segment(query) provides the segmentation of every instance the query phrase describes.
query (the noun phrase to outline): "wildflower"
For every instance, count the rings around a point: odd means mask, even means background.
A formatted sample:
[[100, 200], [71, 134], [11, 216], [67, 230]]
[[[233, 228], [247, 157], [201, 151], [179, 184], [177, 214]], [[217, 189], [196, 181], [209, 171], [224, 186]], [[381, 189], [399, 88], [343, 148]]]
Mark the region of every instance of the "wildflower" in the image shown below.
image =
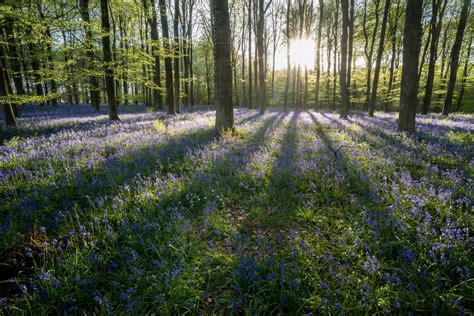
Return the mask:
[[363, 265], [364, 269], [368, 271], [373, 274], [374, 273], [380, 269], [380, 264], [376, 257], [374, 256], [369, 255], [369, 253], [366, 253], [367, 258]]

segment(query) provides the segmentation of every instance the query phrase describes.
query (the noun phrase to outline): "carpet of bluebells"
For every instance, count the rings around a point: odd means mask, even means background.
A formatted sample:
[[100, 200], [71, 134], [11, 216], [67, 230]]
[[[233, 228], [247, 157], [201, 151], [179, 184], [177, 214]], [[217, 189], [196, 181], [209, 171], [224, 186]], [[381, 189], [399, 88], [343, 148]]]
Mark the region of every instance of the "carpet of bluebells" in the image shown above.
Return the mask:
[[137, 106], [121, 107], [120, 122], [109, 122], [105, 112], [94, 115], [88, 106], [62, 106], [58, 109], [27, 108], [19, 129], [0, 131], [0, 273], [0, 302], [5, 313], [77, 314], [140, 314], [156, 312], [162, 314], [279, 314], [386, 314], [461, 314], [474, 312], [473, 187], [474, 117], [470, 115], [453, 115], [448, 118], [432, 115], [417, 118], [418, 133], [413, 136], [396, 133], [396, 114], [378, 114], [373, 119], [362, 113], [354, 113], [348, 122], [331, 112], [289, 112], [271, 111], [264, 115], [245, 109], [235, 109], [236, 133], [217, 136], [212, 130], [215, 114], [205, 108], [186, 108], [179, 116], [171, 117]]

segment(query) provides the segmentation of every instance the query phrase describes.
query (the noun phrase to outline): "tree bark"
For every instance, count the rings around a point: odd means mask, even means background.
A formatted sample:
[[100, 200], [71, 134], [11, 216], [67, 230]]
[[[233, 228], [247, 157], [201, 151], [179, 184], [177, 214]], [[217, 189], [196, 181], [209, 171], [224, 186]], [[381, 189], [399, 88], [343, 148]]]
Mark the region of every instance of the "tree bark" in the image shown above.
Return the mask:
[[340, 81], [341, 99], [340, 118], [344, 119], [348, 119], [349, 105], [349, 99], [347, 85], [347, 42], [348, 38], [349, 18], [349, 5], [348, 0], [341, 0], [342, 18], [342, 25], [341, 48], [340, 78], [339, 81]]
[[112, 62], [112, 56], [110, 40], [110, 27], [108, 7], [108, 0], [100, 0], [101, 10], [101, 17], [102, 31], [104, 35], [102, 36], [103, 52], [104, 66], [105, 74], [106, 88], [109, 106], [109, 120], [119, 120], [115, 92], [115, 87], [114, 74]]
[[248, 83], [249, 81], [249, 95], [248, 100], [249, 98], [248, 107], [252, 108], [253, 99], [252, 90], [252, 39], [252, 27], [251, 23], [252, 19], [252, 1], [254, 0], [248, 0], [248, 43], [249, 47], [248, 58], [249, 69], [248, 74], [249, 78]]
[[447, 1], [444, 1], [443, 9], [440, 10], [440, 7], [443, 0], [432, 0], [432, 16], [430, 26], [431, 38], [430, 49], [430, 53], [427, 78], [424, 97], [423, 101], [422, 114], [426, 115], [430, 110], [431, 101], [433, 89], [435, 73], [435, 68], [437, 57], [437, 49], [442, 25], [442, 21], [444, 13], [444, 8], [446, 7]]
[[265, 17], [264, 0], [259, 0], [258, 5], [259, 15], [258, 13], [257, 34], [257, 45], [258, 55], [259, 77], [259, 92], [260, 114], [265, 113], [266, 109], [266, 74], [264, 62], [264, 37], [265, 21]]
[[159, 0], [160, 14], [161, 19], [162, 29], [163, 44], [166, 55], [165, 60], [165, 68], [166, 90], [166, 98], [168, 105], [168, 114], [172, 115], [176, 115], [176, 110], [174, 102], [173, 79], [172, 59], [170, 56], [170, 42], [168, 25], [166, 11], [166, 0]]
[[[160, 52], [158, 26], [158, 22], [156, 9], [154, 0], [150, 0], [151, 2], [151, 15], [148, 19], [148, 23], [150, 28], [150, 36], [152, 41], [151, 46], [151, 52], [153, 56], [154, 61], [153, 66], [153, 82], [155, 86], [152, 90], [153, 90], [153, 106], [155, 110], [163, 108], [163, 104], [161, 92], [162, 85], [161, 80], [161, 75]], [[147, 1], [149, 0], [144, 0], [143, 2], [146, 13], [147, 11]]]
[[451, 56], [450, 69], [450, 73], [447, 92], [443, 109], [442, 114], [446, 116], [450, 114], [452, 105], [452, 101], [453, 97], [459, 62], [459, 57], [462, 44], [462, 41], [471, 3], [471, 0], [464, 0], [459, 23], [454, 44], [452, 49]]
[[174, 19], [173, 23], [174, 39], [174, 54], [173, 58], [174, 64], [174, 104], [176, 112], [180, 114], [180, 62], [181, 56], [179, 36], [179, 21], [180, 15], [179, 4], [179, 0], [174, 0]]
[[290, 16], [291, 0], [288, 0], [287, 3], [286, 25], [286, 32], [287, 64], [287, 71], [285, 87], [284, 104], [284, 111], [288, 111], [288, 97], [290, 82], [291, 72], [290, 51]]
[[231, 35], [230, 26], [228, 6], [228, 0], [211, 0], [211, 13], [213, 21], [214, 53], [216, 84], [216, 119], [215, 128], [219, 131], [234, 129], [234, 119], [232, 101], [232, 76], [230, 42]]
[[88, 6], [89, 4], [89, 0], [80, 0], [79, 3], [80, 12], [82, 19], [84, 23], [85, 41], [86, 49], [86, 54], [88, 65], [88, 70], [90, 73], [89, 78], [91, 101], [92, 106], [95, 112], [100, 112], [100, 95], [99, 78], [93, 74], [97, 66], [95, 56], [93, 50], [93, 37], [92, 33]]
[[[5, 63], [5, 53], [3, 47], [0, 46], [0, 99], [9, 96], [7, 85], [11, 78], [8, 78], [8, 74]], [[3, 118], [5, 122], [5, 126], [10, 127], [17, 127], [17, 124], [14, 111], [11, 103], [10, 103], [5, 100], [2, 105], [3, 111]]]
[[315, 94], [315, 110], [318, 110], [320, 108], [319, 99], [320, 80], [321, 70], [321, 43], [322, 29], [322, 25], [324, 13], [324, 2], [323, 0], [319, 0], [319, 20], [317, 33], [316, 54], [316, 71]]
[[[463, 98], [466, 82], [469, 72], [469, 62], [471, 53], [471, 49], [472, 45], [468, 45], [466, 56], [465, 64], [464, 65], [462, 81], [458, 99], [456, 109], [458, 112], [460, 110], [461, 104]], [[469, 43], [472, 43], [473, 36], [473, 32], [471, 29], [471, 34], [470, 38]]]
[[415, 124], [417, 102], [418, 84], [418, 65], [420, 52], [422, 29], [421, 21], [423, 12], [422, 1], [416, 0], [408, 0], [407, 3], [403, 41], [403, 65], [401, 82], [400, 101], [400, 106], [398, 126], [398, 131], [413, 133], [416, 131]]
[[369, 117], [373, 117], [374, 114], [377, 95], [377, 90], [379, 78], [381, 62], [384, 49], [385, 39], [385, 34], [388, 17], [390, 9], [390, 4], [391, 4], [390, 0], [386, 0], [384, 10], [382, 23], [380, 37], [379, 45], [377, 53], [375, 69], [374, 70], [374, 77], [372, 86], [371, 97], [369, 105]]

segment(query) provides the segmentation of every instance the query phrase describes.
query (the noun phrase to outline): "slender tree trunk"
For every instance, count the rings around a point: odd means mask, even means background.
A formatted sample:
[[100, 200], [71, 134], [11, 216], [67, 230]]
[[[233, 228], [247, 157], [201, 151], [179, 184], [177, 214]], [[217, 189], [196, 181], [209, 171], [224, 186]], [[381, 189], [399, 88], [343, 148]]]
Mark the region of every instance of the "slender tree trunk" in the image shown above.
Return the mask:
[[421, 21], [423, 10], [423, 5], [422, 1], [416, 0], [408, 0], [407, 2], [403, 42], [403, 68], [401, 81], [400, 100], [400, 108], [398, 126], [398, 130], [411, 133], [415, 132], [415, 123], [417, 103], [418, 85], [418, 65], [420, 52], [422, 29]]
[[[456, 110], [459, 111], [461, 106], [461, 104], [463, 97], [466, 83], [469, 72], [469, 63], [471, 52], [472, 45], [468, 45], [465, 63], [464, 66], [461, 87], [457, 103]], [[470, 38], [469, 43], [472, 43], [473, 36], [473, 32], [471, 29], [471, 34]]]
[[[52, 48], [51, 42], [53, 41], [50, 30], [49, 25], [46, 25], [44, 35], [49, 39], [46, 44], [46, 48], [48, 53], [47, 55], [47, 59], [48, 61], [47, 65], [52, 74], [54, 73], [54, 64]], [[53, 93], [53, 97], [51, 98], [51, 102], [52, 106], [58, 106], [57, 95], [57, 85], [56, 80], [53, 78], [49, 80], [51, 91], [52, 95]], [[38, 11], [41, 19], [44, 20], [46, 19], [42, 10], [42, 2], [41, 0], [37, 2]]]
[[365, 50], [364, 50], [367, 62], [367, 81], [366, 100], [364, 105], [364, 109], [368, 110], [369, 103], [371, 94], [371, 85], [372, 67], [374, 46], [378, 27], [379, 19], [379, 12], [380, 0], [375, 0], [375, 6], [376, 4], [375, 13], [375, 21], [374, 28], [371, 39], [370, 44], [369, 41], [366, 25], [367, 15], [367, 0], [365, 0], [364, 5], [364, 10], [363, 23], [365, 42]]
[[[19, 60], [19, 56], [16, 43], [14, 36], [13, 30], [14, 26], [14, 21], [12, 17], [7, 17], [5, 22], [5, 33], [6, 33], [9, 50], [10, 60], [10, 64], [12, 72], [12, 76], [14, 85], [15, 86], [16, 94], [21, 95], [25, 95], [25, 90], [23, 85], [23, 81], [21, 75], [21, 66]], [[12, 104], [13, 110], [16, 118], [20, 116], [20, 108], [19, 104]], [[5, 69], [6, 72], [6, 66]]]
[[110, 40], [110, 27], [108, 7], [108, 0], [100, 0], [101, 10], [101, 18], [102, 30], [103, 34], [102, 38], [104, 65], [106, 84], [106, 88], [109, 106], [109, 120], [119, 120], [115, 92], [115, 87], [114, 74], [112, 62], [112, 56]]
[[209, 55], [209, 45], [210, 44], [206, 45], [205, 56], [206, 77], [206, 85], [207, 99], [207, 103], [210, 107], [211, 105], [211, 85], [210, 74]]
[[[161, 74], [160, 53], [160, 49], [158, 27], [158, 21], [156, 9], [154, 0], [151, 0], [151, 17], [147, 19], [150, 29], [150, 36], [152, 41], [151, 46], [151, 50], [153, 57], [154, 61], [153, 66], [153, 82], [155, 86], [152, 90], [153, 90], [153, 106], [155, 110], [163, 108], [163, 104], [161, 92], [162, 85], [161, 82]], [[147, 11], [147, 1], [149, 0], [144, 0], [143, 2], [146, 13]]]
[[348, 119], [349, 105], [349, 99], [347, 85], [347, 42], [348, 38], [349, 18], [349, 5], [348, 0], [341, 0], [342, 18], [342, 25], [341, 48], [340, 78], [339, 81], [340, 81], [341, 99], [340, 118], [344, 119]]
[[308, 68], [309, 67], [305, 66], [305, 80], [304, 93], [304, 97], [303, 106], [304, 110], [306, 110], [308, 109], [307, 105], [308, 99]]
[[[439, 36], [441, 31], [442, 21], [444, 8], [442, 9], [440, 11], [440, 7], [443, 0], [432, 0], [432, 16], [430, 26], [431, 36], [430, 53], [427, 78], [424, 97], [423, 101], [422, 114], [426, 115], [430, 110], [431, 101], [433, 89], [436, 63], [437, 57], [437, 49], [439, 40]], [[445, 7], [448, 1], [444, 1], [444, 6]], [[438, 17], [439, 10], [440, 12]]]
[[331, 72], [331, 59], [332, 43], [332, 39], [330, 38], [331, 34], [331, 28], [329, 24], [327, 27], [327, 36], [328, 40], [327, 51], [327, 66], [326, 91], [325, 95], [326, 103], [326, 107], [329, 107], [331, 98], [330, 93]]
[[452, 101], [453, 97], [459, 62], [459, 57], [462, 44], [462, 41], [471, 3], [471, 0], [464, 0], [459, 23], [454, 44], [452, 50], [451, 54], [450, 69], [450, 73], [447, 92], [443, 109], [442, 114], [446, 116], [451, 113]]
[[286, 25], [286, 37], [287, 65], [287, 71], [285, 87], [284, 104], [284, 111], [288, 111], [288, 97], [290, 81], [291, 73], [291, 65], [290, 54], [291, 50], [290, 43], [290, 16], [291, 0], [288, 0], [287, 3]]
[[164, 49], [167, 55], [165, 58], [165, 63], [166, 93], [166, 97], [168, 105], [168, 114], [172, 115], [176, 115], [176, 110], [174, 102], [173, 79], [172, 58], [169, 56], [171, 52], [170, 47], [170, 42], [168, 25], [166, 11], [166, 0], [159, 0], [160, 13], [161, 19], [162, 28], [163, 42]]
[[322, 29], [322, 25], [324, 14], [324, 0], [319, 0], [319, 20], [317, 32], [316, 53], [316, 71], [315, 94], [315, 110], [316, 110], [320, 109], [319, 98], [320, 81], [321, 69], [321, 45]]
[[390, 9], [390, 4], [391, 4], [390, 0], [386, 0], [385, 4], [383, 17], [381, 29], [379, 45], [377, 53], [375, 69], [374, 70], [374, 77], [372, 89], [371, 93], [372, 93], [369, 105], [369, 117], [373, 117], [374, 114], [377, 95], [377, 90], [379, 78], [381, 62], [384, 49], [385, 39], [385, 34], [388, 17]]
[[249, 72], [248, 70], [249, 76], [249, 87], [248, 92], [249, 90], [249, 97], [248, 108], [252, 108], [253, 99], [252, 90], [252, 37], [252, 27], [251, 23], [252, 19], [252, 1], [254, 0], [248, 0], [248, 42], [249, 50], [248, 54]]
[[389, 74], [389, 79], [387, 91], [387, 98], [384, 103], [384, 108], [385, 112], [388, 112], [392, 97], [392, 93], [394, 78], [395, 62], [397, 55], [397, 33], [399, 17], [400, 1], [398, 0], [397, 3], [393, 24], [391, 27], [390, 35], [391, 41], [391, 54]]
[[231, 57], [231, 51], [230, 40], [231, 36], [229, 16], [228, 5], [228, 0], [211, 0], [211, 12], [213, 21], [214, 51], [215, 66], [216, 86], [216, 122], [215, 126], [218, 131], [234, 129], [234, 121], [232, 101], [232, 80]]
[[259, 0], [258, 6], [259, 12], [257, 27], [257, 48], [258, 54], [259, 76], [259, 91], [260, 113], [262, 114], [266, 112], [266, 74], [264, 62], [264, 37], [265, 21], [264, 0]]
[[93, 44], [93, 38], [90, 19], [88, 6], [89, 4], [89, 0], [80, 0], [79, 2], [80, 12], [84, 25], [85, 38], [86, 54], [88, 66], [88, 70], [90, 73], [89, 78], [91, 101], [92, 106], [95, 112], [100, 112], [100, 95], [99, 78], [93, 74], [96, 68], [98, 67], [96, 57], [95, 59]]
[[334, 110], [336, 110], [336, 93], [337, 81], [338, 59], [338, 30], [339, 8], [339, 0], [336, 0], [335, 4], [336, 6], [335, 10], [334, 25], [334, 55], [333, 76], [333, 89], [332, 108]]
[[2, 102], [3, 113], [4, 121], [6, 127], [17, 127], [17, 124], [13, 107], [10, 102], [6, 100], [1, 101], [2, 99], [8, 96], [11, 89], [7, 86], [10, 81], [6, 67], [5, 59], [7, 54], [4, 52], [4, 48], [0, 44], [0, 101]]
[[180, 114], [180, 62], [181, 56], [179, 38], [179, 21], [180, 15], [179, 4], [179, 0], [174, 0], [174, 24], [173, 22], [174, 29], [174, 60], [173, 58], [174, 64], [174, 104], [176, 112]]
[[347, 70], [347, 85], [349, 100], [349, 105], [351, 105], [351, 96], [352, 94], [350, 86], [351, 84], [352, 71], [353, 49], [354, 29], [355, 9], [355, 5], [354, 0], [350, 0], [349, 17], [348, 44], [348, 60], [347, 65], [348, 63]]

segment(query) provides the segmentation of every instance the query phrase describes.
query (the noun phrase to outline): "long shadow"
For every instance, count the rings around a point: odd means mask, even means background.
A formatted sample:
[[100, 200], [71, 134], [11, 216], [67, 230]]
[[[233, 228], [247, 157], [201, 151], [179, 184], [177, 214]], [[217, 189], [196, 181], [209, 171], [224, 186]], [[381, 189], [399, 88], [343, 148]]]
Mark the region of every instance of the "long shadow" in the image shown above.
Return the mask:
[[[187, 152], [192, 149], [205, 146], [214, 140], [217, 135], [214, 130], [206, 128], [171, 139], [164, 144], [159, 144], [142, 148], [138, 151], [133, 151], [124, 157], [118, 158], [111, 157], [95, 167], [96, 172], [92, 175], [90, 169], [82, 169], [71, 179], [64, 177], [55, 184], [46, 187], [42, 186], [33, 188], [30, 192], [24, 192], [20, 195], [29, 197], [22, 200], [20, 204], [11, 208], [9, 214], [3, 214], [1, 227], [8, 227], [10, 221], [21, 220], [24, 231], [29, 230], [34, 222], [53, 230], [64, 220], [68, 213], [76, 207], [82, 207], [87, 206], [90, 197], [113, 194], [119, 186], [127, 183], [138, 174], [145, 176], [151, 173], [161, 166], [165, 172], [173, 164], [178, 166]], [[58, 217], [58, 213], [64, 214]]]
[[281, 143], [279, 154], [277, 159], [272, 167], [269, 186], [272, 191], [271, 194], [273, 201], [277, 200], [281, 211], [288, 211], [292, 209], [292, 205], [287, 205], [288, 200], [294, 203], [294, 195], [295, 189], [293, 176], [296, 171], [297, 140], [299, 111], [295, 111], [290, 119], [286, 133]]
[[[345, 158], [343, 152], [339, 151], [344, 148], [336, 146], [329, 135], [324, 131], [325, 127], [311, 111], [307, 111], [314, 124], [317, 126], [316, 131], [318, 135], [327, 145], [330, 153], [334, 155], [334, 159], [337, 165], [347, 177], [352, 187], [356, 189], [355, 192], [364, 200], [374, 204], [377, 204], [383, 202], [378, 198], [378, 194], [376, 188], [366, 180], [368, 178], [359, 170], [350, 167], [354, 164], [349, 163]], [[321, 113], [322, 116], [336, 123], [341, 124], [336, 120], [335, 120], [323, 113]], [[349, 172], [352, 168], [353, 173]], [[361, 188], [364, 191], [360, 191]]]
[[[422, 157], [424, 161], [431, 161], [443, 169], [448, 169], [452, 168], [461, 169], [467, 174], [470, 169], [463, 164], [458, 160], [467, 161], [471, 161], [473, 154], [470, 145], [456, 144], [449, 140], [438, 137], [429, 137], [427, 133], [423, 132], [419, 132], [414, 136], [413, 140], [422, 144], [424, 143], [442, 147], [446, 152], [455, 153], [456, 159], [451, 162], [440, 160], [440, 157], [427, 151], [424, 146], [419, 146], [407, 144], [402, 139], [384, 131], [380, 124], [382, 124], [392, 130], [396, 129], [395, 123], [387, 118], [379, 118], [379, 125], [377, 125], [377, 118], [370, 118], [370, 121], [364, 121], [364, 117], [352, 121], [362, 128], [363, 132], [358, 132], [344, 128], [341, 122], [323, 114], [322, 115], [344, 129], [349, 135], [355, 139], [360, 139], [376, 150], [380, 150], [380, 144], [369, 137], [364, 136], [364, 134], [370, 135], [382, 138], [386, 144], [395, 146], [402, 152], [409, 152], [414, 153], [418, 156]], [[412, 168], [410, 172], [413, 176], [418, 177], [417, 170]], [[374, 126], [368, 123], [374, 122]], [[402, 160], [398, 162], [404, 163]]]
[[[105, 162], [98, 167], [100, 174], [90, 176], [86, 170], [67, 183], [47, 188], [38, 188], [36, 194], [11, 211], [11, 214], [4, 214], [1, 228], [14, 220], [28, 223], [30, 227], [24, 227], [23, 232], [29, 230], [33, 222], [39, 226], [45, 226], [49, 228], [49, 237], [54, 236], [54, 229], [60, 230], [60, 226], [69, 215], [66, 214], [77, 208], [85, 210], [90, 206], [88, 202], [96, 197], [113, 196], [126, 184], [130, 182], [137, 174], [144, 176], [149, 175], [161, 165], [160, 173], [182, 175], [184, 171], [179, 167], [188, 152], [207, 146], [218, 137], [214, 130], [205, 129], [173, 139], [162, 146], [144, 148], [124, 159], [112, 159]], [[280, 114], [276, 114], [264, 121], [261, 128], [243, 145], [251, 145], [258, 140], [263, 147], [263, 138], [282, 117]], [[185, 196], [189, 193], [202, 188], [202, 177], [191, 177], [189, 182], [179, 194], [179, 196]], [[16, 268], [22, 268], [17, 263], [16, 267], [3, 267], [0, 271], [0, 275], [11, 277], [18, 273]], [[241, 146], [236, 146], [221, 159], [225, 161], [230, 160], [242, 150]], [[261, 146], [250, 146], [251, 150], [245, 150], [247, 155], [257, 151]], [[88, 222], [87, 217], [93, 215], [80, 213], [81, 221]], [[0, 258], [12, 258], [13, 254], [1, 253]], [[211, 175], [217, 171], [213, 168], [205, 173]], [[58, 220], [58, 214], [65, 217]], [[232, 168], [239, 168], [234, 164]]]
[[[176, 173], [183, 172], [180, 166], [186, 154], [194, 149], [205, 147], [215, 139], [217, 135], [214, 130], [206, 128], [169, 139], [166, 143], [143, 147], [128, 154], [124, 157], [118, 158], [112, 157], [94, 167], [97, 172], [92, 175], [89, 169], [79, 170], [74, 178], [64, 177], [58, 180], [56, 184], [46, 187], [42, 186], [34, 188], [29, 192], [23, 192], [20, 196], [30, 196], [25, 199], [16, 207], [12, 208], [10, 214], [5, 214], [4, 221], [0, 227], [8, 226], [9, 221], [21, 214], [25, 215], [23, 225], [28, 230], [34, 221], [39, 221], [39, 224], [51, 229], [56, 229], [60, 222], [55, 213], [48, 215], [44, 210], [48, 209], [64, 211], [66, 214], [76, 206], [82, 207], [87, 206], [89, 199], [95, 196], [110, 195], [121, 185], [129, 183], [137, 174], [144, 176], [150, 174], [159, 168], [162, 173]], [[272, 125], [267, 125], [260, 133], [266, 133]], [[67, 202], [63, 199], [67, 196]], [[88, 196], [84, 195], [86, 191]]]

